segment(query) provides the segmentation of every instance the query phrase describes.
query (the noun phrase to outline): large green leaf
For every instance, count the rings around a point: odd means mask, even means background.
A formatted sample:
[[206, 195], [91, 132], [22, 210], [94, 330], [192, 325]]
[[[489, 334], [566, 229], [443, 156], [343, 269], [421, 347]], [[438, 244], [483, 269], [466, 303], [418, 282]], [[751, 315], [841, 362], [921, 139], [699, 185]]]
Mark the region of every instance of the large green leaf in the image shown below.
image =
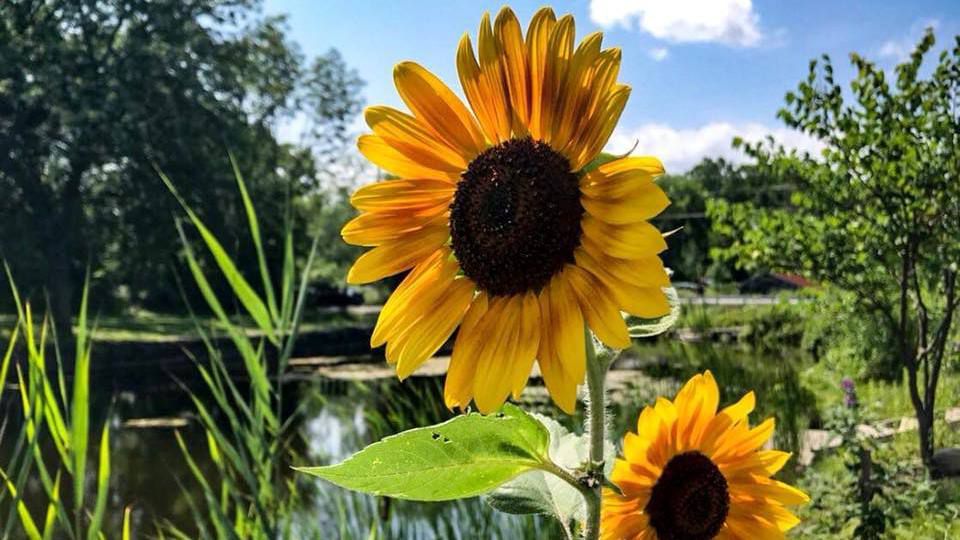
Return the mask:
[[332, 466], [298, 468], [303, 472], [315, 475], [345, 488], [372, 494], [421, 501], [438, 501], [470, 497], [485, 493], [527, 471], [544, 468], [548, 462], [549, 433], [541, 423], [518, 408], [508, 404], [497, 414], [484, 416], [477, 413], [463, 415], [438, 425], [410, 430], [384, 439], [365, 448], [343, 462]]

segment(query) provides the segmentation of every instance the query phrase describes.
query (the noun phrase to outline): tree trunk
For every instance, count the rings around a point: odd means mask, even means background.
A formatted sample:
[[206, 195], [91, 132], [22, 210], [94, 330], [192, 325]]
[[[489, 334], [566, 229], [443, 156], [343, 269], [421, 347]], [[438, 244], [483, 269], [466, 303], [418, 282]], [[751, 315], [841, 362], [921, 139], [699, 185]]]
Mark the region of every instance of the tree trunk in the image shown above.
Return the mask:
[[[80, 185], [82, 176], [86, 168], [86, 163], [75, 158], [66, 182], [51, 212], [48, 231], [47, 246], [48, 269], [46, 286], [49, 297], [49, 308], [57, 334], [58, 344], [65, 359], [73, 358], [75, 341], [73, 331], [72, 320], [75, 310], [74, 303], [77, 279], [75, 262], [85, 256], [82, 244], [82, 232], [83, 210]], [[66, 361], [64, 365], [73, 366], [72, 361]]]
[[926, 409], [917, 412], [919, 436], [920, 454], [924, 465], [930, 470], [932, 466], [932, 460], [934, 452], [934, 416], [932, 408]]

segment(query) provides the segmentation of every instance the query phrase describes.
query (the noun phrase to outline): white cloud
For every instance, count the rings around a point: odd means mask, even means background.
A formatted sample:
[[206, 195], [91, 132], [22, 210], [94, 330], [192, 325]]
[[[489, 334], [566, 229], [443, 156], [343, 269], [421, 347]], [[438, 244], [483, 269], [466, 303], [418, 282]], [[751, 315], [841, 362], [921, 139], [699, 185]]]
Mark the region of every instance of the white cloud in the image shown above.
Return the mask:
[[916, 22], [911, 25], [907, 34], [898, 38], [889, 40], [883, 43], [878, 50], [878, 55], [882, 58], [890, 59], [899, 62], [906, 61], [915, 48], [926, 28], [931, 27], [936, 30], [940, 25], [940, 21], [936, 19], [925, 19]]
[[655, 61], [660, 62], [667, 58], [669, 54], [669, 50], [664, 47], [656, 47], [648, 51], [649, 56]]
[[747, 47], [759, 45], [763, 37], [759, 24], [759, 17], [750, 0], [590, 0], [590, 19], [604, 28], [619, 25], [631, 29], [635, 20], [639, 28], [659, 39], [675, 42], [714, 42]]
[[733, 138], [738, 136], [749, 142], [756, 142], [771, 134], [778, 144], [815, 154], [823, 148], [822, 143], [802, 133], [783, 127], [771, 127], [758, 123], [735, 124], [727, 122], [713, 122], [693, 129], [677, 129], [664, 124], [650, 123], [634, 128], [617, 128], [604, 150], [614, 154], [629, 152], [636, 142], [635, 155], [651, 155], [662, 159], [668, 172], [675, 173], [685, 172], [705, 157], [722, 157], [735, 163], [748, 162], [748, 157], [741, 150], [733, 149], [731, 143]]

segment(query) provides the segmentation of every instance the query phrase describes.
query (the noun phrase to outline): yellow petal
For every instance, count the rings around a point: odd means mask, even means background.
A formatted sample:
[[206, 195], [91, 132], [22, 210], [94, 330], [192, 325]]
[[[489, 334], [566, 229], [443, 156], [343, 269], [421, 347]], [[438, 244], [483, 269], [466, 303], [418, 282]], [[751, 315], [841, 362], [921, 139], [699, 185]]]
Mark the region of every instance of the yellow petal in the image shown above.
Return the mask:
[[642, 174], [649, 175], [656, 177], [664, 174], [664, 167], [662, 163], [658, 158], [649, 156], [626, 156], [608, 162], [601, 165], [595, 170], [604, 177], [611, 179], [616, 178], [621, 174]]
[[397, 65], [394, 70], [394, 80], [400, 96], [416, 117], [436, 135], [454, 148], [460, 149], [463, 154], [471, 158], [482, 152], [486, 145], [483, 135], [471, 114], [459, 99], [441, 80], [418, 64], [411, 62], [404, 62]]
[[415, 214], [406, 212], [396, 213], [364, 213], [348, 222], [341, 231], [341, 235], [345, 242], [353, 245], [364, 246], [374, 246], [397, 240], [414, 233], [428, 229], [444, 226], [448, 219], [446, 205], [441, 205], [429, 210]]
[[468, 279], [462, 277], [454, 280], [451, 285], [443, 289], [443, 292], [421, 319], [410, 322], [410, 331], [402, 337], [403, 343], [396, 358], [398, 377], [402, 380], [411, 374], [428, 359], [445, 343], [462, 319], [473, 298], [476, 289], [475, 284]]
[[600, 340], [612, 348], [623, 349], [628, 348], [631, 344], [629, 333], [612, 294], [607, 287], [597, 280], [584, 270], [572, 265], [568, 265], [563, 272], [576, 295], [581, 309], [590, 327]]
[[596, 199], [586, 196], [582, 197], [581, 201], [584, 207], [590, 215], [606, 223], [619, 225], [635, 223], [648, 220], [659, 214], [671, 203], [663, 190], [655, 184], [651, 183], [644, 189], [636, 191], [629, 196], [616, 200], [608, 200]]
[[490, 115], [488, 119], [487, 133], [490, 140], [499, 142], [507, 140], [511, 137], [511, 124], [510, 103], [508, 95], [507, 86], [501, 64], [501, 52], [490, 22], [489, 15], [485, 13], [481, 22], [478, 37], [478, 53], [480, 70]]
[[367, 159], [379, 167], [401, 178], [437, 179], [452, 182], [458, 181], [461, 171], [433, 169], [416, 162], [407, 157], [392, 147], [379, 136], [369, 134], [358, 137], [358, 149]]
[[665, 294], [660, 287], [641, 287], [622, 280], [611, 273], [607, 267], [599, 263], [586, 251], [578, 249], [575, 253], [575, 259], [578, 266], [586, 270], [610, 290], [618, 306], [628, 313], [640, 317], [650, 319], [661, 317], [670, 312], [670, 307]]
[[478, 331], [486, 337], [476, 351], [477, 364], [474, 382], [474, 399], [478, 409], [483, 415], [497, 410], [503, 403], [511, 391], [510, 366], [518, 346], [520, 321], [523, 304], [522, 297], [494, 298], [489, 310], [482, 320]]
[[371, 339], [371, 348], [380, 347], [400, 329], [404, 327], [406, 321], [420, 316], [423, 311], [430, 309], [437, 293], [450, 285], [459, 271], [459, 266], [452, 257], [449, 248], [443, 247], [427, 257], [412, 270], [390, 296], [379, 314]]
[[540, 138], [555, 147], [554, 132], [554, 118], [560, 114], [560, 100], [562, 85], [572, 57], [575, 34], [575, 25], [573, 17], [568, 14], [560, 18], [553, 27], [547, 45], [547, 59], [543, 76], [540, 98], [541, 103], [540, 114]]
[[444, 397], [446, 406], [451, 409], [456, 407], [465, 408], [473, 398], [473, 381], [476, 369], [474, 352], [484, 336], [476, 331], [478, 323], [486, 312], [488, 307], [487, 295], [481, 291], [476, 297], [465, 315], [456, 339], [445, 382]]
[[445, 225], [422, 230], [402, 239], [383, 244], [368, 251], [359, 257], [348, 273], [347, 282], [351, 284], [358, 284], [369, 283], [403, 271], [412, 267], [442, 246], [449, 237], [449, 230]]
[[761, 450], [741, 459], [718, 465], [725, 476], [732, 481], [742, 476], [751, 480], [755, 477], [770, 477], [777, 473], [790, 459], [792, 453], [775, 450]]
[[586, 196], [600, 200], [620, 200], [648, 187], [656, 178], [664, 173], [663, 165], [658, 158], [637, 156], [617, 159], [602, 165], [582, 177], [580, 184], [581, 190]]
[[575, 411], [578, 385], [582, 383], [585, 372], [585, 359], [584, 322], [576, 297], [561, 275], [556, 275], [539, 295], [541, 327], [540, 349], [538, 353], [538, 361], [544, 382], [553, 400], [561, 409], [570, 414]]
[[716, 445], [720, 443], [722, 439], [727, 433], [730, 427], [745, 421], [750, 412], [752, 412], [755, 406], [755, 394], [751, 391], [746, 394], [736, 403], [725, 408], [713, 418], [705, 429], [701, 443], [702, 450], [707, 456], [712, 456]]
[[579, 170], [595, 158], [606, 144], [617, 123], [630, 95], [630, 88], [625, 85], [617, 85], [599, 104], [599, 109], [590, 123], [589, 128], [580, 139], [580, 146], [581, 150], [578, 157], [571, 161], [573, 170]]
[[375, 212], [395, 212], [401, 210], [417, 210], [428, 209], [445, 204], [449, 205], [456, 190], [449, 182], [437, 180], [404, 179], [371, 183], [360, 188], [352, 195], [350, 201], [353, 206], [362, 211]]
[[518, 330], [519, 338], [515, 356], [511, 361], [511, 392], [514, 399], [518, 400], [529, 379], [532, 368], [539, 346], [540, 338], [540, 319], [539, 306], [536, 295], [528, 291], [523, 297], [521, 312], [520, 325]]
[[521, 27], [513, 11], [508, 7], [503, 7], [498, 14], [494, 24], [494, 36], [501, 52], [504, 75], [507, 85], [513, 116], [513, 130], [519, 136], [526, 135], [529, 119], [529, 92], [527, 76], [527, 68], [526, 47], [523, 40]]
[[451, 171], [460, 171], [466, 168], [469, 159], [474, 156], [451, 147], [434, 135], [414, 117], [395, 109], [384, 106], [373, 106], [364, 109], [365, 120], [372, 130], [388, 144], [402, 154], [414, 161], [432, 169]]
[[579, 306], [576, 294], [571, 287], [568, 281], [562, 273], [553, 278], [554, 283], [549, 290], [552, 310], [551, 314], [552, 324], [556, 336], [555, 345], [564, 370], [572, 380], [575, 386], [583, 383], [586, 367], [585, 362], [586, 348], [583, 314]]
[[624, 225], [612, 225], [595, 218], [591, 215], [587, 215], [580, 221], [584, 238], [600, 252], [613, 257], [624, 259], [638, 259], [650, 257], [662, 252], [668, 247], [662, 235], [655, 227], [644, 221], [635, 222]]
[[609, 249], [606, 245], [602, 247], [584, 235], [580, 248], [591, 256], [611, 274], [623, 281], [641, 287], [665, 287], [670, 285], [669, 277], [661, 259], [655, 255], [628, 259], [618, 258], [608, 253]]
[[763, 499], [769, 504], [792, 505], [806, 504], [810, 500], [809, 496], [799, 489], [779, 481], [770, 479], [757, 479], [742, 483], [730, 482], [730, 496], [742, 499]]
[[480, 126], [489, 141], [499, 142], [496, 130], [496, 124], [493, 100], [489, 96], [481, 70], [475, 56], [469, 34], [464, 34], [458, 46], [456, 62], [458, 74], [464, 92], [473, 111], [479, 122]]
[[[602, 111], [602, 105], [614, 89], [621, 65], [622, 51], [618, 48], [612, 48], [601, 51], [594, 65], [589, 81], [590, 85], [588, 90], [589, 100], [583, 111], [583, 133], [587, 133]], [[578, 138], [577, 143], [582, 144], [587, 141], [582, 138]]]
[[584, 119], [584, 109], [589, 101], [589, 80], [595, 63], [600, 53], [602, 34], [598, 32], [594, 32], [582, 40], [573, 55], [559, 90], [559, 100], [556, 113], [553, 119], [553, 136], [551, 144], [565, 154], [577, 156], [579, 148], [571, 154], [567, 147], [572, 136], [581, 132]]
[[737, 514], [740, 508], [731, 508], [725, 525], [736, 538], [744, 540], [783, 540], [785, 537], [782, 532], [772, 523], [765, 520], [755, 515], [743, 515]]
[[549, 102], [545, 104], [543, 100], [544, 86], [549, 59], [549, 47], [550, 37], [556, 24], [556, 18], [551, 8], [542, 8], [533, 15], [526, 37], [527, 63], [529, 68], [530, 96], [531, 109], [529, 122], [531, 135], [536, 139], [543, 139], [542, 126], [544, 108], [550, 106]]
[[711, 457], [718, 463], [756, 451], [772, 437], [775, 427], [775, 422], [774, 418], [769, 418], [757, 426], [742, 435], [735, 430], [728, 430], [725, 437], [717, 442], [717, 448]]

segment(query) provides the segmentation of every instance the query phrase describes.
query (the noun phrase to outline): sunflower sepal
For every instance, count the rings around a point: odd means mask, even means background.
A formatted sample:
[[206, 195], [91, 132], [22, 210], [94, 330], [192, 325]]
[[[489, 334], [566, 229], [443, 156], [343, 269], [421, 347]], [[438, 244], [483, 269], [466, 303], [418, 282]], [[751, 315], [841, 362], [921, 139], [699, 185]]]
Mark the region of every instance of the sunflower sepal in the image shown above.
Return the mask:
[[635, 317], [628, 317], [627, 320], [629, 333], [631, 338], [651, 338], [665, 333], [674, 327], [679, 319], [681, 312], [681, 302], [678, 293], [674, 287], [666, 287], [662, 289], [670, 306], [670, 312], [662, 317], [654, 319], [646, 319]]
[[532, 416], [541, 422], [550, 434], [549, 463], [542, 469], [525, 473], [499, 487], [483, 498], [485, 502], [498, 511], [513, 514], [539, 514], [552, 516], [560, 522], [564, 531], [569, 533], [582, 527], [582, 522], [587, 518], [587, 506], [585, 498], [594, 487], [590, 485], [599, 482], [608, 483], [606, 476], [611, 470], [616, 451], [613, 443], [607, 442], [604, 450], [606, 466], [595, 474], [589, 458], [589, 440], [587, 436], [572, 433], [556, 421], [533, 412]]

